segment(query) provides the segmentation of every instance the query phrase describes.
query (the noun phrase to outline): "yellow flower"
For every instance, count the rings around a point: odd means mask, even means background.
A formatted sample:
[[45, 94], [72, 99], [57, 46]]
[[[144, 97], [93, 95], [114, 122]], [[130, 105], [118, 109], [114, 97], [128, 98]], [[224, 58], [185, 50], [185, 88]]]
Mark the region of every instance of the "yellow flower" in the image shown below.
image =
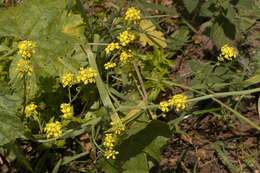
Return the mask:
[[120, 41], [123, 47], [124, 46], [125, 46], [135, 39], [135, 36], [134, 35], [129, 33], [128, 31], [123, 31], [125, 32], [119, 33], [121, 34], [117, 37]]
[[129, 7], [126, 13], [125, 20], [129, 22], [133, 22], [132, 21], [136, 24], [137, 21], [140, 21], [141, 17], [140, 12], [140, 10], [138, 10], [133, 7], [130, 8]]
[[[133, 55], [130, 53], [125, 52], [127, 51], [122, 51], [122, 53], [120, 55], [120, 60], [122, 63], [123, 64], [127, 63], [129, 60]], [[128, 50], [128, 52], [131, 52], [131, 50]]]
[[123, 131], [125, 130], [125, 126], [121, 121], [119, 118], [118, 120], [111, 122], [110, 125], [112, 126], [111, 129], [116, 135], [118, 135]]
[[97, 75], [96, 71], [92, 68], [90, 67], [86, 68], [82, 68], [81, 66], [79, 73], [78, 71], [77, 81], [79, 82], [82, 81], [86, 86], [89, 83], [95, 83], [95, 78], [93, 77], [97, 76]]
[[103, 145], [107, 148], [108, 148], [112, 149], [114, 146], [115, 141], [116, 143], [116, 136], [112, 134], [104, 134], [106, 135], [104, 140]]
[[15, 70], [16, 71], [18, 72], [18, 76], [19, 78], [23, 78], [24, 76], [24, 75], [28, 74], [26, 75], [31, 76], [32, 74], [32, 66], [30, 62], [30, 60], [21, 59], [17, 62], [17, 66]]
[[32, 103], [28, 105], [27, 105], [25, 109], [25, 114], [27, 119], [28, 118], [32, 115], [34, 114], [37, 115], [38, 113], [36, 109], [37, 109], [37, 105], [36, 105]]
[[53, 122], [46, 124], [46, 128], [45, 126], [44, 131], [46, 132], [47, 136], [47, 138], [51, 138], [52, 137], [57, 138], [61, 136], [62, 134], [62, 126], [60, 122], [58, 121], [54, 122]]
[[74, 107], [69, 104], [65, 103], [64, 103], [60, 105], [61, 111], [63, 113], [63, 117], [66, 119], [72, 117], [74, 113], [73, 108]]
[[115, 43], [113, 42], [111, 43], [107, 46], [105, 50], [107, 55], [108, 54], [110, 54], [108, 53], [116, 49], [120, 49], [119, 43]]
[[116, 65], [116, 63], [113, 63], [109, 62], [105, 64], [104, 65], [105, 69], [108, 70], [115, 67]]
[[231, 47], [226, 44], [227, 45], [222, 46], [221, 50], [221, 54], [218, 56], [218, 60], [220, 61], [224, 61], [224, 59], [230, 60], [231, 62], [232, 58], [236, 58], [237, 56], [237, 54], [233, 47]]
[[178, 111], [182, 109], [185, 109], [187, 101], [187, 96], [186, 96], [182, 94], [179, 94], [175, 95], [168, 101], [170, 106], [172, 106], [176, 108], [176, 111]]
[[169, 107], [169, 103], [167, 101], [164, 101], [160, 102], [160, 109], [164, 112], [168, 112], [169, 110], [168, 105]]
[[30, 58], [35, 52], [34, 48], [36, 47], [36, 43], [31, 41], [25, 40], [24, 41], [20, 41], [18, 44], [18, 54], [22, 55], [22, 57], [26, 58]]
[[64, 88], [67, 86], [72, 87], [72, 85], [74, 85], [76, 83], [75, 76], [73, 73], [67, 73], [63, 74], [61, 78], [61, 82]]
[[115, 150], [111, 149], [107, 149], [106, 151], [105, 149], [105, 154], [103, 155], [107, 158], [105, 159], [109, 159], [111, 157], [113, 159], [115, 159], [117, 154], [119, 154], [119, 152]]

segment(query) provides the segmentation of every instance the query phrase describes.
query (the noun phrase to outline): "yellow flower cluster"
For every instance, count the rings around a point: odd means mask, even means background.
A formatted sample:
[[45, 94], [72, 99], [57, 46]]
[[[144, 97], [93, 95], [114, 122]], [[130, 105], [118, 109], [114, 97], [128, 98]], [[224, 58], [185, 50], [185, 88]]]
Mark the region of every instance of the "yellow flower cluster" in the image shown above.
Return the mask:
[[167, 101], [164, 101], [160, 102], [160, 109], [164, 112], [168, 112], [169, 110], [168, 105], [169, 107], [169, 103]]
[[122, 51], [122, 53], [120, 55], [120, 60], [122, 63], [123, 64], [127, 63], [129, 60], [133, 55], [131, 54], [131, 50], [128, 50], [128, 52], [124, 51]]
[[115, 159], [117, 154], [119, 154], [119, 152], [115, 150], [111, 149], [113, 150], [106, 150], [104, 155], [108, 160], [111, 156], [112, 159]]
[[114, 149], [115, 144], [117, 139], [117, 136], [121, 134], [121, 132], [125, 130], [125, 126], [120, 119], [117, 120], [110, 123], [111, 127], [110, 129], [112, 132], [113, 133], [106, 134], [103, 144], [105, 147], [105, 151], [104, 155], [108, 160], [111, 156], [111, 158], [115, 159], [117, 154], [119, 154], [119, 152]]
[[16, 71], [18, 72], [18, 77], [21, 78], [22, 78], [26, 75], [31, 76], [32, 74], [32, 66], [30, 60], [26, 60], [22, 58], [23, 59], [21, 59], [17, 62], [17, 66], [15, 70]]
[[136, 22], [141, 20], [140, 10], [138, 10], [133, 7], [132, 7], [128, 9], [126, 13], [125, 19], [126, 21], [131, 22], [133, 21], [135, 25], [136, 23]]
[[38, 113], [36, 109], [37, 109], [37, 105], [36, 105], [32, 103], [28, 105], [27, 105], [25, 109], [25, 114], [27, 119], [28, 118], [32, 115], [34, 114], [37, 115]]
[[112, 133], [113, 131], [116, 135], [120, 135], [122, 131], [126, 130], [125, 129], [125, 126], [119, 118], [118, 120], [114, 121], [113, 121], [109, 124], [113, 127], [111, 127]]
[[108, 70], [115, 67], [116, 65], [116, 63], [109, 62], [105, 64], [104, 65], [105, 69]]
[[159, 107], [163, 112], [167, 112], [169, 111], [169, 107], [175, 107], [176, 111], [181, 111], [179, 110], [185, 109], [187, 101], [187, 96], [186, 96], [182, 94], [177, 94], [172, 97], [172, 99], [167, 100], [169, 101], [164, 101], [160, 102], [160, 106]]
[[109, 159], [111, 156], [114, 160], [115, 159], [117, 154], [119, 154], [119, 152], [115, 150], [114, 149], [115, 143], [117, 138], [115, 134], [105, 134], [106, 136], [104, 141], [103, 144], [106, 148], [104, 155], [107, 158], [105, 159]]
[[64, 88], [67, 86], [70, 88], [71, 87], [76, 83], [75, 76], [73, 73], [66, 73], [64, 74], [63, 74], [61, 78], [61, 82]]
[[52, 137], [57, 138], [61, 136], [62, 134], [62, 126], [60, 122], [58, 121], [54, 122], [53, 122], [46, 124], [46, 127], [44, 129], [47, 135], [47, 138], [51, 138]]
[[60, 105], [61, 111], [63, 113], [62, 117], [63, 115], [63, 118], [67, 119], [72, 117], [74, 113], [73, 108], [74, 107], [69, 104], [65, 103], [64, 103]]
[[95, 78], [93, 77], [97, 76], [97, 75], [96, 71], [92, 68], [91, 67], [83, 68], [81, 67], [79, 72], [78, 73], [77, 80], [78, 82], [82, 81], [86, 86], [89, 83], [95, 83]]
[[185, 109], [187, 101], [187, 96], [186, 96], [182, 94], [176, 94], [178, 95], [174, 95], [169, 101], [170, 106], [174, 106], [176, 109], [176, 111], [178, 111], [182, 109]]
[[36, 43], [31, 41], [25, 40], [18, 43], [18, 54], [22, 55], [22, 57], [26, 58], [30, 58], [35, 52], [34, 48], [36, 47]]
[[107, 55], [108, 54], [110, 54], [108, 53], [116, 49], [120, 49], [119, 43], [115, 43], [113, 42], [111, 43], [107, 46], [105, 50]]
[[224, 61], [224, 59], [230, 60], [231, 62], [232, 58], [236, 58], [237, 56], [237, 54], [233, 47], [231, 47], [226, 44], [227, 45], [222, 46], [221, 50], [221, 54], [218, 56], [218, 60], [220, 61]]
[[135, 39], [135, 35], [134, 35], [130, 33], [126, 30], [127, 31], [125, 31], [121, 33], [120, 34], [117, 38], [119, 39], [123, 47], [124, 46], [125, 46]]

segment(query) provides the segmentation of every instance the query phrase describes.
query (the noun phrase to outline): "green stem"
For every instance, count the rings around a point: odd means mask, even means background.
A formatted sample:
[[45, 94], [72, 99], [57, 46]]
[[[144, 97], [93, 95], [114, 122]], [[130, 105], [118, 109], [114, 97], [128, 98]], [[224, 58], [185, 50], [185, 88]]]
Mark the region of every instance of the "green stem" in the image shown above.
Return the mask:
[[91, 137], [92, 135], [92, 141], [97, 148], [104, 153], [105, 151], [96, 143], [95, 138], [95, 131], [94, 126], [92, 126], [91, 135], [92, 133]]
[[68, 87], [69, 100], [70, 105], [72, 102], [71, 96], [70, 87]]
[[41, 135], [43, 132], [43, 128], [39, 118], [37, 115], [34, 115], [34, 118], [38, 123], [40, 130]]
[[[224, 97], [228, 96], [241, 95], [245, 95], [254, 93], [259, 92], [260, 92], [260, 88], [257, 88], [253, 89], [240, 91], [226, 92], [221, 93], [217, 93], [206, 95], [205, 94], [204, 92], [203, 95], [205, 95], [206, 96], [197, 97], [198, 98], [189, 99], [188, 102], [199, 101], [208, 99], [218, 97]], [[199, 93], [202, 94], [201, 92]]]
[[76, 95], [71, 99], [71, 103], [76, 100], [82, 88], [81, 86], [79, 90], [78, 88]]
[[[183, 85], [172, 82], [167, 82], [168, 84], [171, 83], [176, 86], [193, 91], [197, 93], [205, 96], [204, 98], [208, 99], [210, 98], [218, 103], [227, 109], [232, 112], [239, 118], [243, 120], [249, 124], [253, 127], [260, 131], [260, 127], [255, 124], [255, 123], [248, 119], [238, 112], [225, 104], [219, 100], [215, 98], [216, 96], [216, 94], [211, 94], [211, 97], [206, 97], [208, 95], [200, 91], [194, 89], [190, 87]], [[250, 94], [255, 92], [259, 92], [260, 90], [260, 88], [258, 88], [254, 89], [241, 91], [232, 92], [226, 92], [224, 95], [223, 92], [221, 96], [227, 96], [231, 93], [234, 95], [239, 95]], [[221, 93], [217, 93], [218, 95], [219, 97]], [[215, 95], [215, 97], [212, 96]]]
[[26, 88], [26, 77], [24, 74], [23, 79], [24, 92], [23, 101], [23, 113], [21, 113], [25, 116], [26, 100], [27, 102], [26, 95], [27, 95]]

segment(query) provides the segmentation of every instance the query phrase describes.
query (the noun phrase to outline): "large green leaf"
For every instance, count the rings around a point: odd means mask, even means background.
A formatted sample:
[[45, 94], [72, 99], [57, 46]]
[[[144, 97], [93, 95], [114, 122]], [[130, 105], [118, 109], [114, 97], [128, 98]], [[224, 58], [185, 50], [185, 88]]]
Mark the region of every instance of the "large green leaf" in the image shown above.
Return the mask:
[[[135, 157], [140, 153], [144, 151], [151, 155], [153, 157], [155, 153], [159, 153], [161, 145], [163, 142], [160, 141], [161, 144], [157, 145], [154, 145], [154, 142], [157, 142], [163, 138], [157, 138], [159, 137], [168, 138], [170, 137], [170, 133], [169, 126], [165, 123], [157, 120], [153, 120], [146, 126], [142, 125], [140, 125], [145, 127], [143, 128], [139, 128], [141, 130], [137, 133], [135, 129], [138, 129], [138, 127], [135, 127], [134, 131], [135, 131], [130, 137], [123, 141], [123, 142], [120, 147], [120, 151], [119, 160], [127, 160], [131, 158], [131, 157]], [[154, 158], [159, 160], [158, 157]], [[129, 131], [133, 129], [131, 128]]]
[[16, 111], [18, 107], [21, 103], [21, 99], [20, 98], [16, 96], [6, 95], [0, 95], [0, 141], [0, 146], [1, 146], [10, 142], [18, 138], [23, 136], [23, 128], [22, 124], [20, 120], [16, 115]]
[[212, 28], [211, 34], [214, 41], [217, 46], [220, 47], [226, 44], [228, 44], [232, 43], [232, 40], [234, 40], [236, 35], [236, 29], [234, 24], [227, 18], [223, 16], [219, 16], [214, 23], [213, 27]]
[[[84, 31], [82, 27], [83, 22], [79, 15], [67, 14], [65, 9], [66, 1], [64, 0], [36, 0], [32, 1], [27, 1], [17, 7], [4, 11], [0, 13], [0, 36], [13, 36], [23, 40], [24, 39], [35, 41], [37, 44], [37, 48], [35, 56], [33, 56], [33, 61], [47, 71], [53, 71], [57, 69], [51, 70], [54, 67], [46, 68], [46, 64], [51, 64], [55, 66], [58, 64], [52, 63], [58, 61], [57, 57], [64, 56], [70, 54], [75, 46], [77, 46], [77, 42]], [[51, 72], [49, 72], [55, 74], [57, 73]]]
[[141, 153], [136, 156], [132, 158], [131, 158], [123, 165], [123, 169], [124, 169], [126, 170], [122, 173], [149, 173], [149, 171], [146, 155], [143, 153]]

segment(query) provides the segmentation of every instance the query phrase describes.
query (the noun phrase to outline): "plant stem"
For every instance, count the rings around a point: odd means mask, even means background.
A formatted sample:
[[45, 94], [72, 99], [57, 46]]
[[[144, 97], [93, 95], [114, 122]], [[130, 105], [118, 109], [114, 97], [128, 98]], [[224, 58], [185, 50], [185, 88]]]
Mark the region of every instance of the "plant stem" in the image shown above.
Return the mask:
[[68, 90], [69, 100], [70, 105], [72, 102], [71, 96], [70, 87], [68, 87]]
[[260, 88], [257, 88], [253, 89], [240, 91], [226, 92], [220, 93], [216, 93], [203, 96], [187, 100], [189, 101], [187, 102], [199, 101], [208, 99], [218, 97], [232, 96], [237, 95], [245, 95], [253, 93], [260, 92]]
[[[134, 66], [134, 68], [135, 70], [139, 81], [144, 95], [144, 98], [143, 98], [145, 102], [146, 107], [148, 104], [148, 98], [147, 93], [145, 89], [143, 80], [140, 72], [134, 59], [132, 62]], [[156, 119], [156, 116], [154, 115], [153, 114], [149, 108], [148, 111], [150, 114], [152, 119]]]
[[82, 88], [81, 86], [79, 90], [78, 88], [76, 95], [72, 98], [71, 103], [75, 100], [77, 99], [77, 97], [79, 94]]
[[[172, 82], [167, 82], [168, 84], [171, 83], [173, 85], [196, 92], [197, 93], [205, 96], [204, 98], [208, 99], [210, 98], [218, 103], [227, 109], [232, 112], [239, 118], [243, 120], [259, 131], [260, 131], [260, 127], [250, 120], [248, 119], [238, 112], [230, 107], [219, 100], [215, 98], [217, 96], [215, 95], [222, 96], [227, 96], [232, 94], [233, 95], [239, 95], [250, 94], [256, 92], [260, 92], [260, 88], [253, 89], [249, 90], [234, 92], [226, 92], [225, 94], [221, 93], [214, 94], [210, 94], [211, 96], [212, 97], [205, 97], [208, 96], [206, 93], [202, 92], [187, 86], [180, 84], [179, 84]], [[214, 95], [216, 96], [213, 97], [213, 95]]]
[[27, 99], [26, 98], [27, 93], [26, 90], [26, 77], [24, 74], [23, 79], [24, 92], [23, 101], [23, 113], [22, 113], [25, 117], [25, 111]]

